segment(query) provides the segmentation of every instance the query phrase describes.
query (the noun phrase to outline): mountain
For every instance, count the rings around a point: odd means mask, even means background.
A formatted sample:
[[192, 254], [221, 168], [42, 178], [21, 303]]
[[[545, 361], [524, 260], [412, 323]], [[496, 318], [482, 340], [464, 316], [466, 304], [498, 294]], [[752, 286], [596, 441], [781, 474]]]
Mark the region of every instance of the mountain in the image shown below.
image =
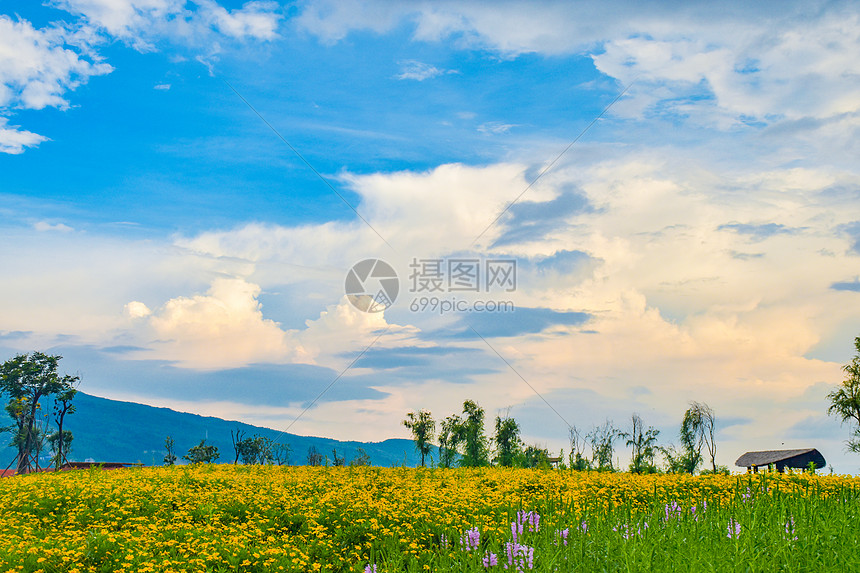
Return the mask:
[[[179, 458], [203, 439], [218, 448], [220, 454], [219, 463], [233, 463], [234, 456], [230, 433], [238, 428], [248, 437], [257, 434], [289, 445], [292, 449], [289, 464], [294, 465], [306, 465], [309, 447], [315, 447], [318, 452], [331, 458], [333, 449], [348, 462], [358, 455], [358, 448], [362, 448], [370, 456], [371, 464], [379, 466], [405, 465], [416, 466], [419, 460], [413, 441], [405, 439], [391, 439], [380, 442], [339, 441], [334, 439], [285, 434], [277, 430], [211, 417], [179, 412], [169, 409], [107, 399], [78, 392], [74, 400], [76, 412], [66, 417], [64, 427], [73, 432], [72, 450], [69, 456], [69, 461], [85, 461], [89, 459], [97, 461], [140, 462], [146, 465], [160, 465], [166, 452], [163, 443], [169, 434], [175, 441], [175, 454]], [[4, 468], [14, 459], [15, 453], [12, 447], [0, 448], [0, 469]], [[0, 417], [0, 426], [7, 426], [12, 423], [4, 411]], [[5, 434], [4, 442], [12, 435]]]

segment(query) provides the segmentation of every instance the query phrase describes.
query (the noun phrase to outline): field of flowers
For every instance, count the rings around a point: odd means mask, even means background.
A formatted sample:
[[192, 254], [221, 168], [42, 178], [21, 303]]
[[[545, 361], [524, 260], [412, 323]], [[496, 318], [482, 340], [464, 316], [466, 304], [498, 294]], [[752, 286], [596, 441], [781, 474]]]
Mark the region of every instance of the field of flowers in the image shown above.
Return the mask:
[[35, 474], [0, 480], [0, 567], [4, 571], [84, 572], [153, 571], [341, 571], [378, 573], [400, 571], [627, 571], [651, 570], [760, 571], [860, 570], [860, 477], [760, 474], [749, 476], [651, 476], [558, 470], [488, 469], [327, 468], [200, 465], [175, 467]]

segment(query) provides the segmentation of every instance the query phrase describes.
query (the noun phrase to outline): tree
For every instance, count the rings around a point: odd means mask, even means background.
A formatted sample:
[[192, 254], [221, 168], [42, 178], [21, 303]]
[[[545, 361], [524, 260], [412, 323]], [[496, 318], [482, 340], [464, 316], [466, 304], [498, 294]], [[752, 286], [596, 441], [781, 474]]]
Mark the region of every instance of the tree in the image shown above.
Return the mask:
[[67, 455], [71, 450], [71, 444], [73, 436], [71, 431], [63, 429], [62, 433], [58, 431], [48, 435], [47, 440], [52, 453], [52, 460], [55, 465], [55, 469], [58, 470], [62, 467], [63, 463], [67, 461]]
[[17, 448], [16, 467], [18, 473], [26, 473], [38, 466], [38, 453], [45, 435], [38, 427], [38, 412], [41, 408], [40, 401], [44, 398], [73, 388], [79, 381], [79, 377], [66, 375], [61, 378], [57, 373], [58, 363], [62, 356], [34, 352], [30, 354], [20, 354], [0, 365], [0, 392], [8, 397], [6, 409], [14, 424], [11, 428], [13, 435], [12, 445]]
[[242, 447], [241, 445], [243, 442], [244, 431], [239, 428], [235, 429], [235, 433], [232, 429], [230, 432], [232, 445], [233, 445], [235, 457], [233, 463], [238, 464], [240, 457], [242, 453]]
[[597, 469], [613, 471], [612, 459], [614, 451], [614, 442], [623, 434], [615, 427], [611, 421], [607, 419], [603, 426], [595, 426], [588, 435], [591, 444], [592, 456], [592, 462], [596, 464]]
[[575, 426], [571, 426], [569, 430], [570, 452], [569, 456], [570, 468], [576, 470], [583, 471], [591, 468], [591, 461], [585, 456], [585, 449], [587, 441], [587, 435], [583, 435], [581, 431]]
[[277, 465], [288, 465], [291, 452], [291, 447], [285, 443], [275, 442], [272, 447], [272, 456]]
[[849, 451], [860, 454], [860, 335], [855, 340], [855, 348], [857, 352], [850, 362], [842, 367], [847, 376], [838, 389], [828, 393], [827, 397], [830, 402], [827, 413], [839, 417], [842, 423], [848, 422], [856, 425], [851, 431], [851, 436], [846, 442]]
[[167, 436], [165, 440], [165, 444], [166, 454], [163, 459], [165, 465], [171, 466], [176, 464], [177, 458], [174, 452], [175, 442], [171, 436]]
[[549, 464], [548, 460], [549, 456], [548, 450], [535, 445], [530, 445], [524, 449], [519, 457], [521, 466], [527, 468], [534, 468], [548, 466]]
[[676, 450], [673, 445], [662, 449], [668, 461], [669, 470], [674, 473], [694, 473], [703, 460], [702, 451], [706, 444], [711, 455], [713, 471], [716, 471], [715, 456], [716, 452], [715, 433], [715, 416], [713, 410], [706, 404], [693, 401], [684, 415], [681, 426], [680, 433], [681, 451]]
[[[262, 465], [273, 461], [273, 451], [274, 443], [270, 438], [257, 435], [239, 440], [240, 441], [234, 443], [234, 447], [243, 464], [249, 465], [258, 464]], [[236, 438], [240, 436], [237, 429]]]
[[464, 467], [477, 467], [489, 465], [489, 452], [488, 441], [484, 431], [484, 410], [471, 400], [466, 400], [463, 405], [463, 417], [460, 427], [464, 449], [463, 455], [459, 464]]
[[349, 466], [353, 467], [360, 466], [370, 466], [371, 462], [370, 456], [366, 452], [362, 447], [357, 447], [356, 457], [349, 462]]
[[510, 467], [514, 465], [521, 451], [520, 426], [513, 418], [496, 416], [495, 425], [495, 432], [493, 440], [496, 447], [496, 455], [494, 460], [499, 466]]
[[337, 453], [335, 448], [333, 448], [333, 466], [336, 467], [341, 467], [346, 465], [345, 462], [345, 458], [346, 457], [342, 456], [339, 457]]
[[54, 452], [55, 469], [59, 470], [62, 465], [67, 462], [67, 454], [70, 449], [73, 437], [71, 431], [63, 429], [65, 416], [75, 412], [75, 406], [71, 403], [77, 393], [75, 386], [80, 380], [76, 378], [64, 377], [61, 381], [61, 386], [58, 390], [54, 402], [54, 416], [57, 427], [57, 432], [48, 438]]
[[187, 454], [183, 458], [193, 464], [198, 463], [214, 463], [219, 457], [218, 447], [211, 445], [205, 445], [205, 439], [201, 440], [200, 444], [189, 449]]
[[656, 449], [655, 445], [659, 431], [650, 426], [644, 431], [644, 424], [639, 414], [634, 413], [631, 418], [631, 431], [621, 434], [621, 437], [627, 438], [626, 445], [632, 448], [632, 452], [630, 468], [630, 472], [639, 474], [656, 472], [656, 468], [654, 464], [654, 460]]
[[315, 446], [310, 446], [308, 452], [307, 457], [307, 461], [309, 466], [321, 466], [324, 460], [324, 456], [318, 452]]
[[718, 470], [715, 460], [717, 448], [715, 438], [716, 419], [714, 411], [707, 404], [694, 402], [701, 412], [703, 439], [709, 455], [711, 459], [712, 470], [715, 475]]
[[411, 429], [416, 446], [421, 456], [421, 466], [425, 467], [425, 458], [431, 451], [433, 437], [435, 432], [435, 421], [433, 420], [430, 412], [425, 410], [420, 410], [417, 415], [413, 412], [407, 412], [407, 418], [401, 422], [406, 427]]
[[462, 421], [458, 415], [452, 415], [444, 419], [441, 424], [441, 428], [439, 436], [439, 444], [440, 466], [447, 468], [451, 467], [459, 454], [458, 448], [462, 440]]

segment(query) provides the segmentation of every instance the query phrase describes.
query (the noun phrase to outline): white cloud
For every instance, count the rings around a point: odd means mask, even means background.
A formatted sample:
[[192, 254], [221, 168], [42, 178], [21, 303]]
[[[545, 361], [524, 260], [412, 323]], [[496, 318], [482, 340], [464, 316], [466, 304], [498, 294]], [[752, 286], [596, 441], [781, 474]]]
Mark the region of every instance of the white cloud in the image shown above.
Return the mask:
[[694, 123], [730, 129], [751, 120], [762, 122], [809, 117], [828, 118], [860, 111], [860, 66], [855, 55], [860, 49], [860, 17], [849, 3], [843, 7], [816, 2], [782, 2], [777, 12], [765, 5], [714, 2], [706, 5], [646, 4], [629, 1], [572, 3], [551, 1], [526, 4], [514, 2], [419, 2], [400, 4], [369, 0], [342, 0], [307, 3], [296, 22], [327, 41], [338, 41], [354, 30], [388, 31], [406, 21], [414, 24], [414, 40], [426, 42], [452, 42], [469, 49], [488, 49], [505, 58], [532, 52], [548, 55], [583, 53], [593, 57], [597, 69], [625, 85], [637, 77], [630, 96], [613, 108], [615, 114], [640, 117], [645, 111], [695, 117]]
[[448, 73], [454, 72], [443, 70], [429, 64], [414, 60], [406, 60], [399, 63], [401, 67], [401, 71], [396, 77], [402, 80], [410, 80], [423, 81], [429, 79]]
[[41, 143], [48, 140], [46, 137], [21, 129], [17, 126], [7, 126], [8, 119], [4, 117], [0, 117], [0, 153], [15, 154], [20, 154], [24, 152], [25, 148], [38, 146]]
[[483, 124], [482, 124], [477, 128], [479, 132], [487, 134], [499, 135], [508, 133], [516, 125], [512, 124], [508, 124], [500, 122], [488, 122]]
[[261, 287], [238, 278], [217, 278], [205, 294], [172, 298], [148, 318], [148, 324], [156, 338], [152, 345], [158, 358], [175, 361], [186, 367], [209, 369], [224, 368], [256, 362], [289, 362], [291, 358], [302, 353], [302, 349], [293, 347], [289, 343], [287, 334], [273, 321], [263, 318], [260, 304], [257, 299]]
[[268, 2], [254, 1], [246, 3], [241, 9], [228, 11], [211, 0], [196, 0], [201, 9], [201, 18], [217, 31], [226, 36], [238, 39], [272, 40], [277, 37], [277, 30], [280, 17], [277, 13], [278, 7], [277, 2]]
[[154, 86], [154, 90], [159, 90], [166, 91], [171, 89], [171, 84], [158, 84]]
[[0, 108], [13, 108], [42, 109], [49, 106], [64, 109], [69, 105], [63, 94], [86, 82], [90, 77], [110, 73], [113, 68], [84, 53], [79, 46], [69, 43], [75, 40], [71, 29], [58, 25], [50, 25], [38, 30], [28, 21], [16, 21], [5, 15], [0, 15], [0, 56], [4, 63], [0, 70]]
[[51, 224], [45, 221], [39, 221], [34, 224], [33, 227], [36, 231], [45, 232], [63, 232], [65, 233], [74, 231], [75, 230], [71, 227], [62, 223]]
[[240, 8], [228, 10], [213, 0], [201, 0], [194, 2], [183, 0], [56, 0], [57, 7], [81, 16], [91, 25], [114, 37], [124, 40], [139, 50], [154, 50], [158, 41], [165, 38], [184, 44], [206, 43], [211, 45], [213, 38], [206, 39], [213, 30], [219, 35], [240, 40], [270, 40], [275, 38], [280, 17], [277, 4], [273, 2], [248, 2]]
[[152, 312], [144, 303], [137, 301], [132, 301], [124, 306], [124, 312], [128, 317], [133, 319], [146, 317], [152, 314]]

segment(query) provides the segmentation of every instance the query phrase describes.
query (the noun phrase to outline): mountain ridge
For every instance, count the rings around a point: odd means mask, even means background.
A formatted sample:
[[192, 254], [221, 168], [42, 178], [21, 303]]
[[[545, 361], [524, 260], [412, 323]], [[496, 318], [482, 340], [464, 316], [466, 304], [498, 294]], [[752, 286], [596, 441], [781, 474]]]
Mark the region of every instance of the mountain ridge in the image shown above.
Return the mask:
[[[344, 441], [331, 438], [286, 433], [279, 430], [216, 417], [177, 411], [169, 408], [99, 397], [79, 391], [74, 400], [76, 412], [66, 417], [63, 427], [74, 433], [69, 461], [139, 462], [145, 465], [161, 465], [166, 451], [164, 444], [166, 436], [171, 436], [175, 442], [174, 452], [180, 464], [184, 454], [203, 439], [219, 449], [218, 463], [230, 463], [235, 457], [229, 431], [242, 430], [247, 438], [257, 434], [287, 444], [291, 447], [289, 465], [306, 465], [308, 450], [312, 447], [331, 460], [332, 450], [336, 449], [338, 457], [344, 457], [347, 463], [359, 455], [359, 447], [369, 455], [371, 464], [380, 466], [403, 465], [416, 466], [419, 459], [412, 440], [393, 438], [377, 442]], [[15, 453], [12, 447], [0, 448], [0, 469], [4, 468], [14, 459]], [[7, 426], [12, 423], [4, 411], [0, 417], [0, 425]]]

